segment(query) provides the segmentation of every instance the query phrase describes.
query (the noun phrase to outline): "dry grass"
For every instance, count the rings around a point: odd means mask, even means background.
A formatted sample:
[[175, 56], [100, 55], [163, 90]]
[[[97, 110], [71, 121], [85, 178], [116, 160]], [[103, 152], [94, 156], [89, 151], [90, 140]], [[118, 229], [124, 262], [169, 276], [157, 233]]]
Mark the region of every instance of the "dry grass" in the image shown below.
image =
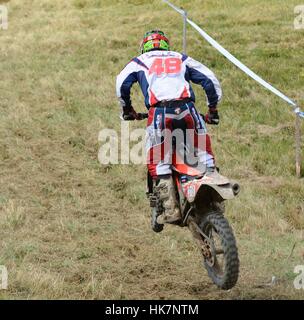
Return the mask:
[[[6, 265], [9, 271], [9, 290], [0, 292], [0, 297], [9, 299], [68, 298], [79, 299], [140, 298], [239, 299], [252, 298], [279, 299], [303, 298], [303, 293], [293, 289], [293, 266], [304, 263], [303, 234], [303, 180], [294, 179], [293, 115], [285, 104], [266, 92], [244, 76], [199, 38], [194, 31], [189, 31], [189, 54], [202, 61], [215, 70], [223, 84], [225, 98], [221, 106], [222, 122], [220, 128], [211, 128], [215, 152], [223, 173], [241, 182], [242, 192], [236, 200], [228, 204], [227, 215], [237, 235], [241, 262], [241, 273], [238, 285], [229, 292], [219, 291], [209, 280], [199, 261], [199, 255], [187, 230], [169, 227], [159, 236], [150, 231], [148, 205], [145, 199], [145, 168], [141, 166], [101, 166], [98, 162], [98, 132], [105, 127], [119, 129], [118, 109], [114, 88], [115, 76], [130, 58], [136, 55], [139, 39], [147, 29], [157, 26], [168, 31], [176, 51], [181, 49], [181, 23], [176, 14], [159, 1], [142, 1], [76, 0], [63, 1], [55, 0], [9, 0], [9, 30], [0, 32], [0, 97], [0, 164], [0, 264]], [[299, 1], [228, 0], [220, 1], [175, 1], [188, 8], [191, 17], [246, 63], [285, 92], [302, 102], [303, 74], [298, 72], [303, 67], [303, 32], [293, 30], [293, 8]], [[144, 111], [140, 94], [135, 94], [133, 101], [138, 110]], [[268, 285], [273, 274], [279, 279], [275, 286]], [[198, 88], [199, 108], [205, 100]]]

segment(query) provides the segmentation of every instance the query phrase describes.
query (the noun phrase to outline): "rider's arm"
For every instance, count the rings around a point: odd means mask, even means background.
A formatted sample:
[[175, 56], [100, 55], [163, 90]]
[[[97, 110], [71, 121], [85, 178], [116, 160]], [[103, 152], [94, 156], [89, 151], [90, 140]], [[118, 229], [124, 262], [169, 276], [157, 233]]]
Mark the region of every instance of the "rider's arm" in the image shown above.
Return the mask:
[[133, 60], [129, 63], [125, 67], [117, 77], [116, 82], [116, 93], [121, 105], [122, 109], [123, 110], [127, 110], [131, 108], [132, 106], [130, 95], [131, 88], [134, 83], [138, 81], [137, 74], [138, 70], [138, 66]]
[[196, 84], [200, 84], [204, 89], [206, 93], [208, 102], [208, 106], [211, 108], [215, 108], [221, 99], [222, 95], [222, 90], [219, 82], [215, 75], [211, 70], [201, 63], [189, 57], [188, 56], [185, 60], [188, 76], [190, 80]]

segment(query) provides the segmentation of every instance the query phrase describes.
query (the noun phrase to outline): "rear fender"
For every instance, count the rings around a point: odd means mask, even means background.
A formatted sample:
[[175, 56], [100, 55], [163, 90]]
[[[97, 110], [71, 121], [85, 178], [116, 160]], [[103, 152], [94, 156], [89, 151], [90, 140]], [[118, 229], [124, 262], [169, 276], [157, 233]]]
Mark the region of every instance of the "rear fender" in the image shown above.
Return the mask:
[[197, 192], [195, 197], [193, 201], [203, 202], [208, 201], [208, 202], [213, 201], [221, 201], [233, 199], [235, 196], [232, 186], [230, 183], [228, 183], [224, 185], [202, 184]]
[[[208, 183], [202, 179], [200, 180], [193, 180], [188, 182], [184, 184], [182, 184], [183, 192], [185, 196], [190, 203], [197, 201], [197, 198], [200, 198], [208, 195], [209, 193], [208, 199], [211, 191], [211, 194], [215, 194], [219, 196], [221, 201], [226, 200], [232, 199], [236, 196], [233, 190], [233, 185], [228, 181], [224, 184], [219, 185], [212, 183]], [[209, 201], [211, 200], [210, 198]]]
[[198, 193], [206, 188], [210, 188], [214, 190], [223, 200], [229, 200], [234, 198], [235, 196], [234, 191], [233, 193], [233, 188], [231, 183], [228, 183], [223, 185], [205, 184], [201, 185], [199, 192], [198, 191], [197, 196], [198, 196]]

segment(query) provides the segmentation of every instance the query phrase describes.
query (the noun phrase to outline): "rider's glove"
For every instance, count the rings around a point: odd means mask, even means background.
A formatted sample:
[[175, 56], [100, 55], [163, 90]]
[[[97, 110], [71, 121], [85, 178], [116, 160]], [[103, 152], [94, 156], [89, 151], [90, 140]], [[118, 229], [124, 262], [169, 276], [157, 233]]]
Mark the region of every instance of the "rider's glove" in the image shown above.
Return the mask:
[[208, 112], [205, 116], [205, 122], [209, 124], [218, 125], [219, 123], [219, 117], [218, 112], [216, 107], [209, 107], [209, 111]]
[[140, 116], [137, 113], [132, 106], [128, 107], [124, 107], [122, 108], [122, 112], [121, 119], [126, 121], [139, 120], [140, 120]]

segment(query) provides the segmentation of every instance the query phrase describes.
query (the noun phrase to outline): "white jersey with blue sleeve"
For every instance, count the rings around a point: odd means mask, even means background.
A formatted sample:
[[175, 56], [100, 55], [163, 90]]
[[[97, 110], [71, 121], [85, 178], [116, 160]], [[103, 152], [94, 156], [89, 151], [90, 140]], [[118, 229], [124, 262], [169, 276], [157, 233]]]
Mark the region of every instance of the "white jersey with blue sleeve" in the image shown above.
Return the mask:
[[165, 101], [180, 100], [188, 98], [195, 103], [195, 96], [192, 88], [190, 82], [201, 85], [205, 90], [207, 98], [208, 107], [216, 106], [222, 98], [222, 92], [220, 84], [213, 72], [201, 63], [185, 55], [172, 51], [164, 51], [159, 50], [155, 51], [151, 51], [131, 60], [117, 77], [116, 86], [116, 92], [122, 107], [131, 107], [130, 93], [132, 85], [138, 81], [145, 99], [145, 104], [148, 109], [152, 106], [161, 101]]

